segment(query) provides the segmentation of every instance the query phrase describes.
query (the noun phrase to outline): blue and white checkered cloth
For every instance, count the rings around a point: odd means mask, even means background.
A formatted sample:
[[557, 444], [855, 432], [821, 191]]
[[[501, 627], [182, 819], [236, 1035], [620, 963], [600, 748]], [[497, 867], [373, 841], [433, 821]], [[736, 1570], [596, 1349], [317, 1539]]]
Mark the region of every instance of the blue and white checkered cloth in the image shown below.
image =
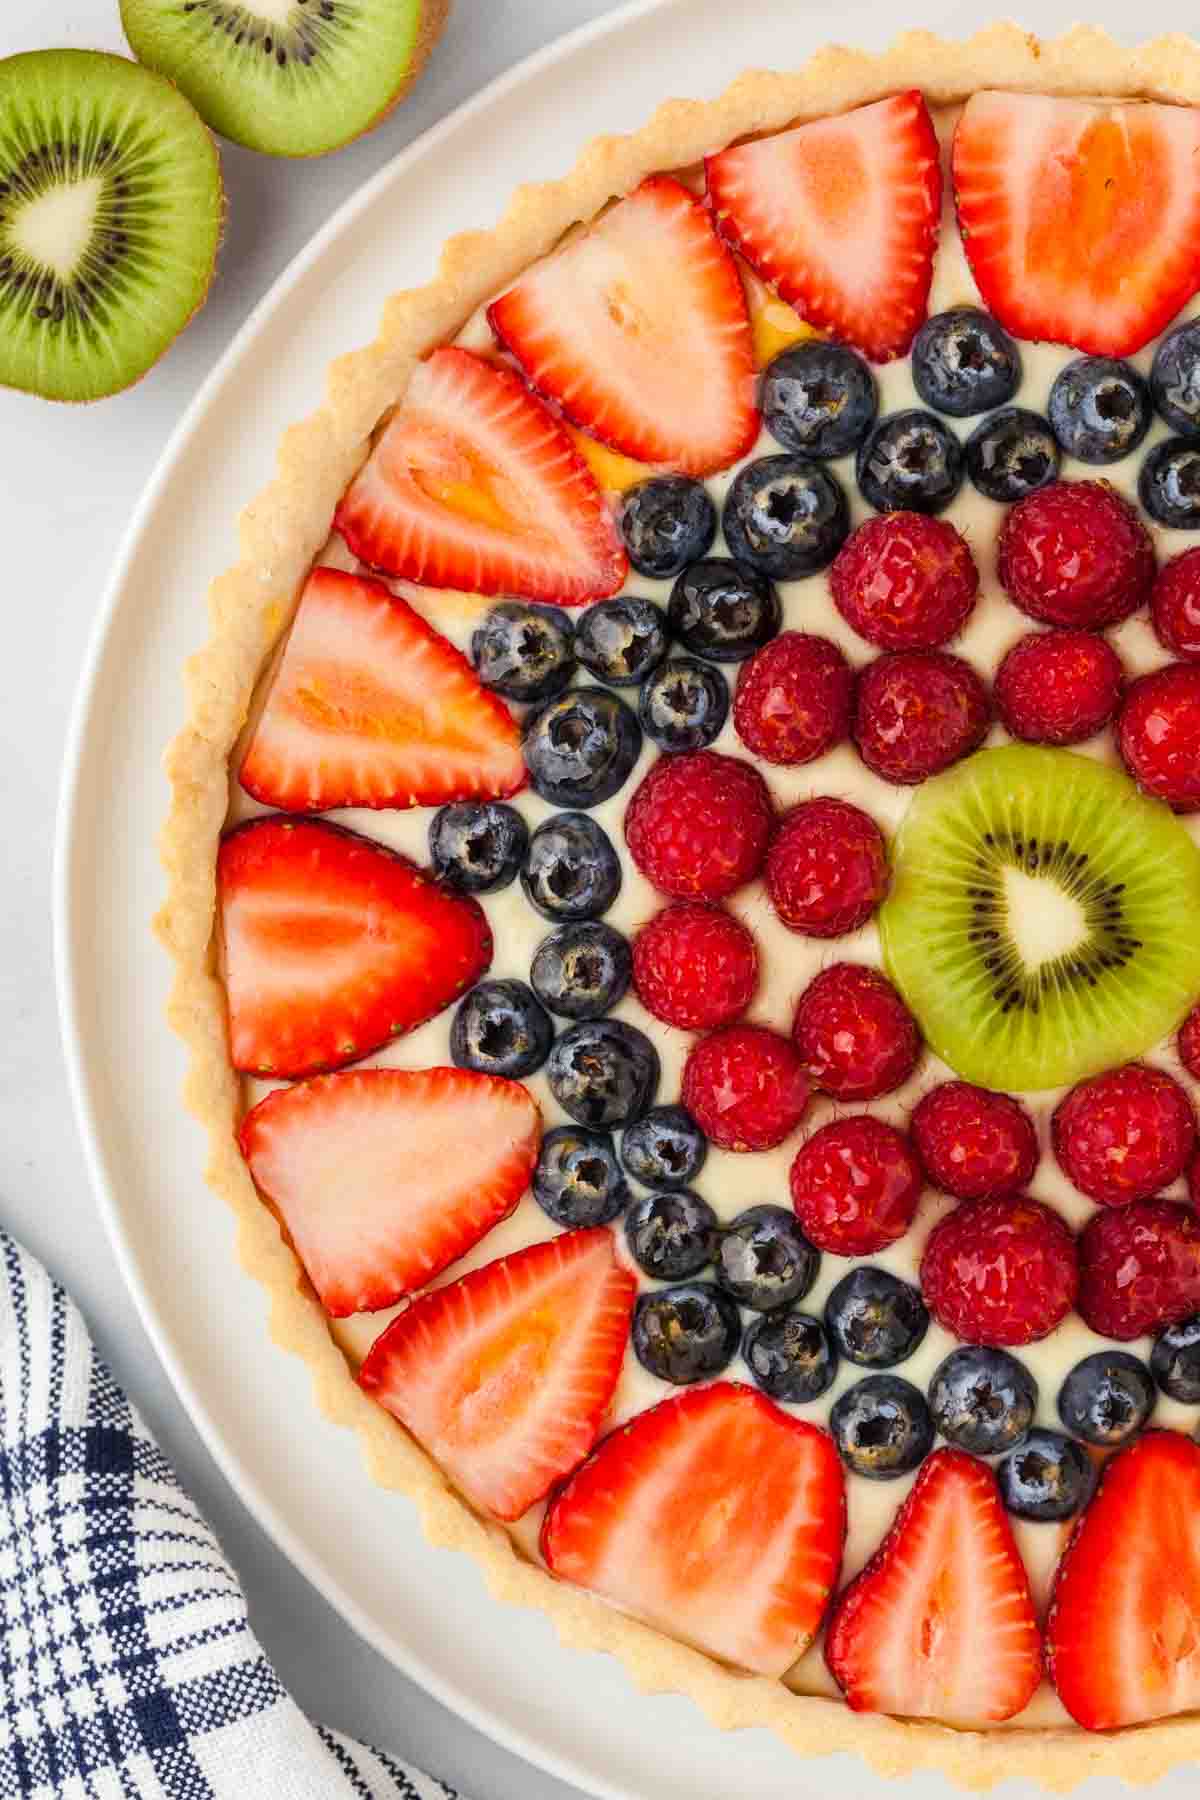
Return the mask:
[[287, 1694], [249, 1627], [241, 1585], [159, 1448], [97, 1354], [78, 1310], [40, 1265], [0, 1231], [0, 1800], [372, 1800], [455, 1800], [452, 1789], [310, 1722]]

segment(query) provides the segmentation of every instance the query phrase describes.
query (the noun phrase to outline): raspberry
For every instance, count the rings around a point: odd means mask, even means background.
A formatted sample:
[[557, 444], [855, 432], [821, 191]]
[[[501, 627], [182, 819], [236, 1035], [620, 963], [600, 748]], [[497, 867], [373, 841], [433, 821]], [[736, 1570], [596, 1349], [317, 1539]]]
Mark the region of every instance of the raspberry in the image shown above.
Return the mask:
[[796, 1215], [807, 1238], [821, 1250], [845, 1257], [865, 1256], [882, 1250], [902, 1237], [912, 1224], [922, 1186], [921, 1168], [904, 1133], [867, 1114], [830, 1122], [814, 1133], [798, 1151], [790, 1170], [790, 1189]]
[[1117, 719], [1117, 745], [1128, 771], [1145, 791], [1183, 812], [1200, 808], [1200, 667], [1175, 662], [1140, 678], [1129, 688]]
[[818, 798], [802, 803], [784, 817], [770, 843], [764, 874], [769, 897], [782, 923], [791, 930], [814, 938], [835, 938], [856, 930], [868, 921], [884, 897], [888, 884], [887, 848], [880, 829], [867, 814], [852, 804], [835, 798]]
[[1105, 483], [1059, 481], [1030, 494], [1012, 508], [999, 534], [998, 578], [1014, 604], [1029, 616], [1050, 625], [1099, 630], [1129, 617], [1147, 601], [1156, 574], [1153, 543], [1135, 508]]
[[776, 637], [743, 665], [737, 685], [733, 708], [734, 726], [745, 747], [768, 762], [781, 765], [803, 765], [825, 754], [848, 736], [853, 688], [853, 674], [841, 649], [826, 638], [789, 630]]
[[974, 607], [980, 579], [967, 542], [951, 524], [931, 516], [901, 511], [867, 519], [845, 543], [832, 564], [829, 577], [832, 596], [840, 614], [861, 637], [884, 650], [932, 649], [946, 642], [964, 626]]
[[973, 668], [960, 658], [940, 650], [891, 654], [876, 659], [862, 671], [858, 683], [852, 734], [863, 762], [886, 781], [904, 785], [917, 784], [979, 747], [990, 724], [990, 705], [983, 682]]
[[1181, 1085], [1163, 1071], [1131, 1063], [1080, 1083], [1060, 1102], [1053, 1115], [1051, 1132], [1055, 1154], [1065, 1174], [1082, 1193], [1106, 1206], [1121, 1206], [1148, 1198], [1180, 1178], [1195, 1145], [1196, 1123], [1191, 1103]]
[[1080, 1278], [1078, 1308], [1087, 1325], [1103, 1336], [1125, 1342], [1158, 1331], [1200, 1310], [1200, 1219], [1190, 1207], [1166, 1200], [1150, 1200], [1094, 1214], [1079, 1240]]
[[786, 1038], [765, 1028], [745, 1024], [727, 1026], [696, 1044], [689, 1054], [683, 1070], [682, 1099], [684, 1106], [712, 1142], [724, 1149], [741, 1152], [769, 1150], [780, 1144], [798, 1126], [810, 1099], [811, 1087], [796, 1049]]
[[632, 950], [632, 977], [640, 1001], [658, 1020], [690, 1030], [711, 1030], [739, 1018], [753, 998], [758, 976], [758, 956], [753, 936], [743, 923], [719, 907], [703, 902], [679, 902], [658, 913], [636, 936]]
[[1200, 1080], [1200, 1006], [1196, 1006], [1188, 1015], [1179, 1029], [1177, 1040], [1177, 1052], [1182, 1066], [1195, 1080]]
[[1024, 1195], [963, 1201], [937, 1225], [927, 1241], [920, 1272], [922, 1294], [931, 1313], [945, 1329], [968, 1343], [1012, 1348], [1044, 1338], [1060, 1324], [1074, 1305], [1079, 1279], [1076, 1242], [1061, 1216], [1043, 1204]]
[[1151, 613], [1155, 631], [1162, 645], [1175, 656], [1186, 661], [1200, 660], [1200, 546], [1184, 552], [1167, 562], [1158, 574], [1151, 596]]
[[1033, 632], [1019, 640], [1005, 656], [996, 675], [994, 693], [1002, 723], [1012, 736], [1027, 742], [1062, 746], [1082, 743], [1108, 724], [1120, 699], [1124, 677], [1123, 664], [1108, 641], [1088, 631]]
[[793, 1038], [805, 1067], [817, 1087], [834, 1098], [843, 1101], [874, 1099], [901, 1086], [915, 1070], [922, 1046], [916, 1022], [892, 984], [875, 969], [852, 963], [837, 963], [819, 973], [800, 997], [793, 1022]]
[[625, 819], [625, 837], [634, 862], [645, 877], [664, 894], [677, 898], [722, 899], [754, 878], [761, 869], [774, 817], [769, 792], [758, 770], [740, 759], [707, 750], [659, 758], [630, 799]]
[[922, 1099], [911, 1118], [910, 1129], [930, 1183], [960, 1199], [984, 1199], [1010, 1195], [1023, 1189], [1032, 1177], [1040, 1159], [1036, 1129], [1024, 1108], [1009, 1096], [953, 1079], [930, 1090]]

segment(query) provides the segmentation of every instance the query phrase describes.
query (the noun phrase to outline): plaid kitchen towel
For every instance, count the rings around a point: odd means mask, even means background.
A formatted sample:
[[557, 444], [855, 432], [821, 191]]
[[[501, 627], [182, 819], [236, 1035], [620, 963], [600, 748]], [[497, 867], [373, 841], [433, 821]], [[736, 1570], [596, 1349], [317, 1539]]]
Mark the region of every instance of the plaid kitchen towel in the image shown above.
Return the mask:
[[251, 1630], [239, 1581], [155, 1442], [95, 1351], [77, 1308], [37, 1262], [0, 1231], [0, 1800], [382, 1800], [455, 1800], [452, 1789], [308, 1721], [285, 1691]]

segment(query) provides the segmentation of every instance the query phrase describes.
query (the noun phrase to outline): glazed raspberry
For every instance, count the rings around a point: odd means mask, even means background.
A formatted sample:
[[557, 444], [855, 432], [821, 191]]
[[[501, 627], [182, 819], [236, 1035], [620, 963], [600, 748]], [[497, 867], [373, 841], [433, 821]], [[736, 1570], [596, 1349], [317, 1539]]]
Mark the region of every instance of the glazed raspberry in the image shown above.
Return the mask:
[[912, 1224], [922, 1186], [921, 1168], [905, 1134], [875, 1117], [860, 1115], [828, 1123], [813, 1134], [798, 1151], [790, 1171], [791, 1196], [797, 1217], [808, 1239], [823, 1251], [849, 1258], [878, 1252], [902, 1237]]
[[945, 1329], [966, 1342], [996, 1347], [1018, 1347], [1044, 1338], [1060, 1324], [1074, 1305], [1079, 1279], [1076, 1242], [1061, 1216], [1043, 1204], [1024, 1195], [963, 1201], [936, 1226], [925, 1247], [920, 1274], [922, 1293], [931, 1313]]
[[888, 879], [886, 844], [878, 827], [866, 813], [842, 799], [823, 797], [802, 803], [784, 817], [770, 842], [765, 869], [766, 888], [778, 916], [790, 930], [815, 938], [835, 938], [859, 929], [870, 918], [886, 894]]
[[1026, 1187], [1040, 1161], [1036, 1130], [1026, 1110], [1011, 1097], [955, 1079], [941, 1084], [925, 1094], [911, 1118], [910, 1129], [927, 1176], [933, 1185], [961, 1199], [984, 1199], [1010, 1195]]
[[748, 749], [769, 763], [792, 766], [806, 764], [825, 754], [849, 735], [854, 675], [840, 648], [826, 638], [795, 631], [781, 633], [741, 667], [733, 707], [734, 729]]
[[797, 1051], [786, 1038], [765, 1028], [745, 1024], [727, 1026], [696, 1044], [688, 1055], [682, 1078], [682, 1099], [684, 1107], [714, 1144], [731, 1151], [761, 1151], [776, 1147], [797, 1127], [806, 1109], [812, 1089]]
[[1051, 625], [1100, 630], [1127, 618], [1147, 602], [1156, 572], [1152, 539], [1134, 507], [1102, 481], [1060, 481], [1033, 492], [1010, 509], [998, 540], [998, 576], [1012, 602], [1030, 617]]
[[1195, 547], [1180, 554], [1166, 563], [1159, 572], [1151, 596], [1151, 613], [1155, 631], [1162, 645], [1175, 656], [1186, 661], [1200, 660], [1200, 547]]
[[648, 922], [635, 937], [632, 950], [632, 978], [637, 995], [648, 1011], [664, 1022], [690, 1030], [711, 1030], [739, 1018], [751, 1001], [757, 984], [758, 958], [754, 939], [744, 923], [717, 906], [703, 902], [679, 902], [664, 909]]
[[1129, 688], [1117, 719], [1117, 740], [1120, 754], [1129, 772], [1145, 791], [1163, 800], [1180, 812], [1200, 808], [1200, 667], [1176, 662], [1140, 678]]
[[843, 1101], [874, 1099], [902, 1085], [915, 1069], [922, 1045], [915, 1020], [890, 982], [875, 969], [845, 962], [834, 964], [817, 975], [799, 999], [793, 1025], [793, 1038], [807, 1071], [817, 1087], [834, 1098]]
[[1177, 1039], [1177, 1052], [1181, 1063], [1186, 1071], [1196, 1080], [1200, 1080], [1200, 1005], [1190, 1012], [1180, 1028]]
[[758, 770], [740, 759], [707, 750], [661, 758], [650, 770], [631, 798], [625, 817], [625, 837], [636, 866], [659, 891], [676, 898], [722, 899], [754, 878], [761, 869], [774, 817], [769, 792]]
[[904, 785], [917, 784], [976, 749], [985, 738], [990, 721], [990, 705], [984, 684], [973, 668], [959, 657], [940, 651], [898, 653], [877, 658], [862, 671], [858, 683], [852, 732], [863, 763], [886, 781]]
[[1055, 1155], [1065, 1174], [1082, 1193], [1106, 1206], [1123, 1206], [1158, 1193], [1181, 1176], [1195, 1145], [1196, 1124], [1191, 1102], [1179, 1083], [1162, 1071], [1139, 1064], [1129, 1064], [1081, 1082], [1059, 1104], [1053, 1116], [1051, 1132]]
[[1165, 1200], [1150, 1200], [1093, 1215], [1079, 1241], [1080, 1279], [1078, 1308], [1087, 1325], [1104, 1337], [1126, 1341], [1156, 1332], [1200, 1310], [1200, 1218], [1191, 1207]]
[[1115, 650], [1104, 638], [1089, 632], [1064, 630], [1032, 633], [1019, 640], [1005, 656], [996, 675], [994, 693], [1001, 721], [1012, 736], [1027, 742], [1060, 746], [1082, 743], [1108, 724], [1121, 697], [1124, 668]]
[[849, 537], [831, 566], [829, 578], [833, 600], [843, 618], [865, 640], [885, 650], [931, 649], [945, 643], [963, 627], [974, 608], [979, 584], [979, 574], [966, 542], [954, 527], [941, 519], [913, 512], [900, 511], [870, 518]]

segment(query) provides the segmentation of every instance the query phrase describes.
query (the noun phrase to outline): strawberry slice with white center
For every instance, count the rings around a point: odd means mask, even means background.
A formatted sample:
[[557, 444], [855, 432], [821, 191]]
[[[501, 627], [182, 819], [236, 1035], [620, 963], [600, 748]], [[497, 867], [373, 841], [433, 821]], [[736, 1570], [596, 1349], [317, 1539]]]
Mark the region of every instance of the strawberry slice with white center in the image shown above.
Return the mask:
[[1055, 341], [1098, 355], [1127, 357], [1152, 340], [1200, 286], [1200, 108], [1140, 103], [1127, 105], [1003, 92], [980, 92], [968, 99], [955, 131], [951, 166], [963, 245], [984, 302], [1006, 328], [1021, 338]]
[[728, 467], [749, 450], [758, 434], [753, 344], [745, 295], [733, 259], [717, 235], [705, 210], [678, 180], [655, 175], [556, 252], [532, 268], [488, 310], [492, 327], [540, 391], [552, 398], [575, 424], [630, 458], [701, 476]]
[[1095, 1498], [1080, 1521], [1058, 1568], [1046, 1629], [1048, 1670], [1062, 1703], [1081, 1727], [1100, 1732], [1200, 1710], [1200, 1446], [1178, 1432], [1153, 1430], [1108, 1462]]
[[826, 1660], [852, 1709], [934, 1720], [958, 1727], [981, 1727], [1014, 1717], [1029, 1703], [1042, 1677], [1041, 1643], [1029, 1584], [992, 1470], [959, 1450], [941, 1449], [928, 1458], [879, 1551], [839, 1599], [826, 1638]]
[[618, 592], [627, 572], [627, 560], [597, 484], [563, 426], [512, 370], [454, 346], [439, 348], [414, 370], [402, 403], [336, 510], [335, 526], [358, 559], [395, 577], [438, 587], [547, 600], [570, 606]]
[[597, 1438], [623, 1363], [636, 1286], [635, 1278], [617, 1263], [611, 1232], [598, 1228], [569, 1233], [507, 1255], [413, 1302], [377, 1339], [359, 1371], [359, 1383], [411, 1431], [474, 1504], [505, 1520], [515, 1520], [584, 1458]]
[[491, 963], [493, 938], [478, 902], [444, 889], [407, 859], [351, 832], [324, 822], [274, 816], [251, 821], [225, 836], [218, 855], [217, 878], [232, 1061], [239, 1071], [290, 1078], [318, 1073], [357, 1060], [435, 1015], [477, 981]]
[[264, 803], [301, 812], [342, 807], [399, 808], [513, 794], [525, 781], [519, 729], [502, 701], [482, 686], [465, 658], [409, 605], [379, 581], [321, 567], [309, 576], [282, 658], [239, 772], [242, 788]]
[[417, 1071], [371, 1070], [329, 1075], [273, 1092], [247, 1114], [239, 1132], [239, 1142], [257, 1186], [273, 1204], [328, 1314], [337, 1317], [391, 1306], [461, 1257], [515, 1208], [530, 1181], [542, 1133], [538, 1105], [520, 1083], [448, 1067]]
[[845, 1479], [829, 1434], [780, 1410], [765, 1396], [741, 1384], [721, 1382], [663, 1401], [609, 1435], [551, 1504], [542, 1528], [542, 1552], [551, 1571], [730, 1664], [777, 1678], [809, 1647], [819, 1628], [838, 1575], [845, 1534]]
[[921, 93], [911, 90], [857, 109], [734, 146], [705, 160], [708, 193], [720, 230], [767, 283], [810, 324], [854, 346], [879, 363], [906, 353], [926, 313], [941, 209], [942, 183], [937, 135]]

